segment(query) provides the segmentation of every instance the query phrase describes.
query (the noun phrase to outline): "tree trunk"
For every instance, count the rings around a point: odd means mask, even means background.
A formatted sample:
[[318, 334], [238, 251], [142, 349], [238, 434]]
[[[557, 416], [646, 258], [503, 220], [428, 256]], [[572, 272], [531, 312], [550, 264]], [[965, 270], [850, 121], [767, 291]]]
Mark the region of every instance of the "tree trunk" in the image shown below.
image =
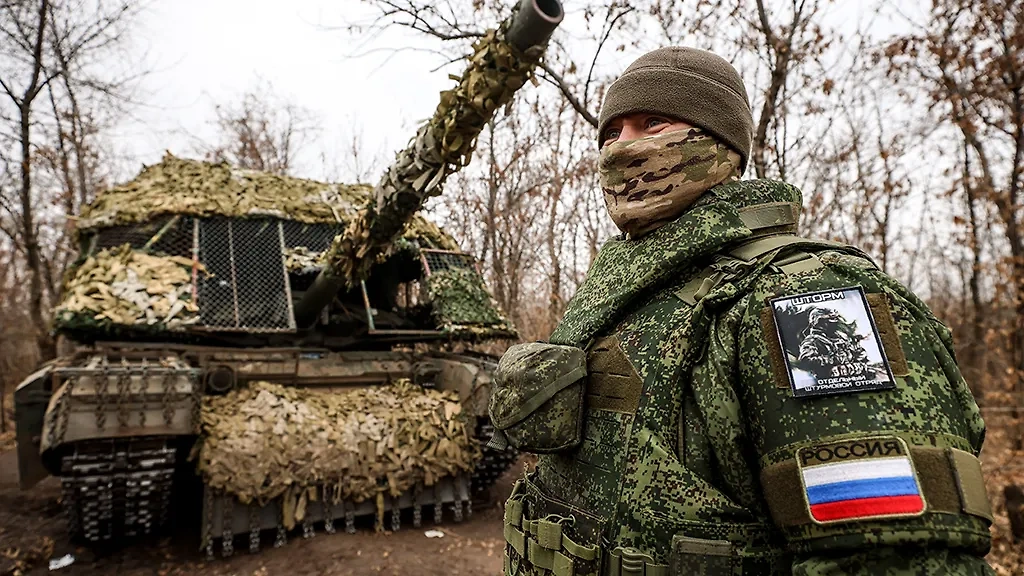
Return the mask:
[[[1016, 399], [1015, 406], [1022, 406], [1024, 398], [1024, 250], [1015, 216], [1015, 211], [1011, 211], [1004, 220], [1006, 227], [1006, 235], [1010, 248], [1012, 261], [1011, 268], [1015, 315], [1011, 328], [1013, 335], [1011, 342], [1014, 373], [1014, 389], [1016, 393]], [[1020, 424], [1022, 433], [1014, 435], [1014, 443], [1016, 451], [1024, 449], [1024, 420], [1019, 412], [1015, 412], [1014, 416]]]
[[547, 248], [551, 265], [549, 277], [548, 321], [552, 330], [561, 315], [561, 297], [562, 265], [558, 248], [558, 242], [556, 225], [559, 199], [562, 183], [560, 178], [556, 178], [552, 185], [556, 189], [550, 201], [546, 234], [547, 238]]
[[977, 387], [980, 375], [984, 373], [986, 362], [985, 346], [983, 345], [984, 333], [982, 304], [980, 291], [981, 255], [977, 209], [977, 191], [970, 181], [970, 158], [965, 145], [964, 152], [964, 189], [967, 202], [970, 245], [972, 256], [972, 264], [968, 281], [969, 294], [971, 306], [970, 315], [970, 334], [967, 348], [968, 356], [963, 364], [968, 368], [968, 384], [976, 398], [981, 391]]
[[66, 81], [65, 85], [71, 107], [71, 131], [70, 140], [74, 150], [78, 185], [79, 207], [84, 206], [89, 202], [91, 193], [91, 183], [88, 177], [86, 164], [88, 156], [88, 150], [85, 143], [86, 133], [77, 97], [70, 83]]
[[5, 90], [12, 100], [19, 112], [20, 180], [19, 201], [21, 212], [19, 220], [21, 240], [25, 251], [26, 264], [29, 274], [29, 313], [43, 359], [51, 358], [54, 352], [45, 319], [42, 270], [42, 262], [35, 221], [31, 179], [32, 173], [31, 111], [33, 102], [48, 81], [41, 81], [43, 69], [43, 46], [49, 6], [49, 0], [41, 0], [39, 5], [37, 27], [34, 31], [35, 35], [31, 57], [32, 68], [29, 82], [21, 96], [16, 96], [5, 84]]
[[497, 159], [495, 149], [494, 133], [495, 127], [492, 120], [488, 126], [488, 157], [487, 200], [485, 220], [484, 243], [481, 257], [487, 260], [489, 251], [491, 272], [496, 300], [503, 309], [512, 313], [505, 288], [506, 277], [503, 272], [498, 244], [497, 223], [498, 216], [497, 207], [499, 191]]
[[751, 154], [757, 178], [766, 178], [767, 162], [766, 154], [769, 124], [776, 119], [779, 95], [787, 80], [792, 54], [793, 39], [797, 29], [803, 24], [802, 17], [803, 3], [798, 7], [794, 2], [794, 14], [785, 40], [781, 39], [771, 27], [763, 0], [757, 0], [756, 4], [761, 30], [765, 38], [765, 42], [774, 54], [774, 59], [769, 85], [754, 134]]
[[27, 268], [29, 272], [29, 313], [36, 332], [36, 339], [43, 357], [47, 359], [53, 357], [52, 343], [48, 333], [44, 310], [42, 269], [37, 231], [35, 225], [31, 183], [31, 131], [30, 102], [25, 102], [21, 108], [20, 120], [21, 172], [20, 202], [21, 206], [21, 223]]

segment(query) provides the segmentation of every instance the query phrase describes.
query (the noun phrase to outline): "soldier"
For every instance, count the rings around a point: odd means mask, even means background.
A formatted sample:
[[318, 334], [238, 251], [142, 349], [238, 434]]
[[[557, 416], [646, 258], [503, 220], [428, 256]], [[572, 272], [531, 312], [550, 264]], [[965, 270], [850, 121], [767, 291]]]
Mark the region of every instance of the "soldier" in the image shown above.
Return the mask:
[[[845, 322], [837, 312], [829, 308], [814, 308], [809, 315], [808, 328], [800, 343], [799, 358], [802, 365], [819, 377], [837, 376], [841, 374], [833, 374], [833, 367], [840, 367], [845, 375], [865, 372], [868, 361], [866, 351], [860, 343], [862, 337], [857, 335], [855, 323]], [[850, 366], [860, 366], [851, 370]]]
[[[950, 332], [913, 293], [882, 272], [864, 253], [852, 247], [796, 236], [802, 193], [786, 182], [740, 179], [750, 154], [753, 121], [743, 83], [730, 63], [706, 51], [665, 47], [639, 58], [609, 87], [599, 120], [600, 178], [608, 210], [623, 234], [606, 242], [548, 342], [510, 347], [497, 371], [490, 412], [502, 439], [540, 455], [536, 469], [517, 482], [505, 510], [506, 574], [602, 575], [787, 574], [993, 574], [983, 559], [989, 548], [991, 515], [978, 458], [985, 430], [976, 404], [955, 362]], [[814, 396], [798, 395], [786, 365], [770, 300], [820, 302], [846, 294], [862, 299], [892, 375], [871, 389], [839, 383]]]

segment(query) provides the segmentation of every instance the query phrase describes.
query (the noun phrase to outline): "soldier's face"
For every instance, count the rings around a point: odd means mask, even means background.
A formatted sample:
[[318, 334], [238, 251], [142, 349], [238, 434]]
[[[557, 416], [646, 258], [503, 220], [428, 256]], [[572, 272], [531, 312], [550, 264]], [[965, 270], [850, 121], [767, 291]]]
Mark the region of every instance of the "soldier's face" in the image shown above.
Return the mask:
[[616, 117], [608, 123], [601, 137], [601, 148], [612, 143], [633, 140], [644, 137], [692, 128], [693, 126], [685, 122], [657, 114], [641, 113], [635, 113]]

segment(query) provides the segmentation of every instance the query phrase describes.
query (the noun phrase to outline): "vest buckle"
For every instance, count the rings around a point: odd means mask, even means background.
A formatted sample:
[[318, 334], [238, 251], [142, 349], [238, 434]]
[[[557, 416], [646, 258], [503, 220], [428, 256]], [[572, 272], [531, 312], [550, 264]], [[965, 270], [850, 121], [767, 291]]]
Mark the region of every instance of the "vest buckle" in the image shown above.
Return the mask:
[[607, 569], [604, 573], [608, 576], [668, 576], [668, 566], [656, 563], [651, 556], [631, 547], [618, 547], [609, 552]]

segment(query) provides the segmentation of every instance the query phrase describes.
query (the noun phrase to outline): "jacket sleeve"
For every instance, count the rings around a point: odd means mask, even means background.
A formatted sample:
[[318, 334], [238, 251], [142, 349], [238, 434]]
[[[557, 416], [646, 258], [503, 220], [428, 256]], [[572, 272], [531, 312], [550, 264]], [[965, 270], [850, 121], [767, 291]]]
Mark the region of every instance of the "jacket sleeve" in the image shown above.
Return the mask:
[[[832, 250], [814, 254], [812, 264], [788, 274], [772, 266], [759, 276], [742, 299], [729, 310], [735, 342], [735, 388], [745, 426], [745, 441], [765, 509], [782, 533], [793, 558], [793, 574], [991, 574], [983, 559], [989, 548], [991, 516], [978, 459], [985, 428], [973, 398], [956, 365], [950, 333], [917, 297], [864, 259]], [[815, 372], [816, 380], [799, 368], [800, 342], [793, 336], [807, 320], [797, 311], [827, 305], [850, 317], [859, 304], [872, 321], [859, 323], [870, 362], [868, 372], [850, 375], [849, 367]]]

